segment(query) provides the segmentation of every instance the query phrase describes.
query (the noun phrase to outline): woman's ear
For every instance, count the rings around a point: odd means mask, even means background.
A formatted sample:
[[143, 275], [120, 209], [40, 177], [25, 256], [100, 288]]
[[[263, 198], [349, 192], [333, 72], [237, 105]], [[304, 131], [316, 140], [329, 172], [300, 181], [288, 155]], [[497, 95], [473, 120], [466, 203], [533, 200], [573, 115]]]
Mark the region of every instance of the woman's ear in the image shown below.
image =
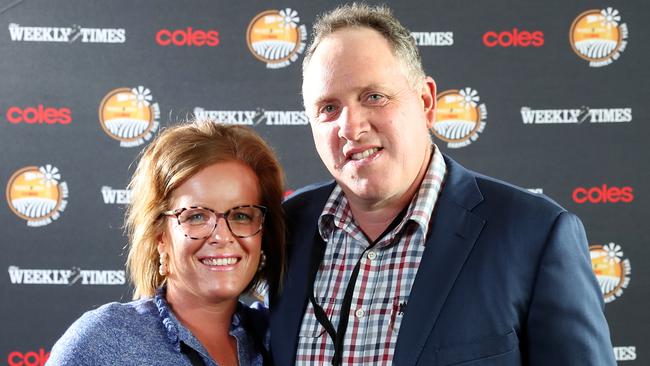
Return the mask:
[[161, 254], [165, 252], [167, 252], [166, 247], [166, 245], [163, 233], [161, 232], [156, 236], [157, 246], [157, 250], [159, 254]]

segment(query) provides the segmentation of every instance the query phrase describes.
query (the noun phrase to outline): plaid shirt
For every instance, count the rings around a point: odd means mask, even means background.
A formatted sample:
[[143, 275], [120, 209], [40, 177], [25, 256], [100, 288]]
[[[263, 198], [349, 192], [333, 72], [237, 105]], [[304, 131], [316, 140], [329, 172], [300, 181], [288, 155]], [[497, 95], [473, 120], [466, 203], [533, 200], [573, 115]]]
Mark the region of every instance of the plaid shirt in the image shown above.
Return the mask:
[[[359, 272], [354, 289], [343, 346], [342, 365], [391, 365], [402, 318], [423, 252], [430, 219], [446, 172], [446, 167], [442, 155], [434, 144], [433, 157], [418, 192], [409, 205], [403, 219], [371, 248], [370, 243], [355, 222], [347, 200], [341, 188], [337, 185], [329, 198], [319, 219], [318, 229], [322, 238], [327, 244], [314, 284], [314, 296], [318, 304], [323, 308], [335, 329], [339, 324], [340, 312], [346, 288], [356, 263], [361, 260]], [[313, 306], [309, 302], [301, 324], [295, 365], [317, 365], [330, 364], [334, 353], [334, 345], [330, 336], [316, 319]]]

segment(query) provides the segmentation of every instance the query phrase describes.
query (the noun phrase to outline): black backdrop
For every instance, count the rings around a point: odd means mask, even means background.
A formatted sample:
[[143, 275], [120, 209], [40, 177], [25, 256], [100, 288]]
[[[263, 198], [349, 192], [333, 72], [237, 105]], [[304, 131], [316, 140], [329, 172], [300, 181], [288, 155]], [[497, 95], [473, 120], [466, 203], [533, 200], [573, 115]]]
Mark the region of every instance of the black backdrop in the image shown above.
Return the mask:
[[[5, 200], [0, 201], [0, 268], [8, 269], [0, 279], [1, 302], [0, 359], [11, 365], [40, 365], [60, 334], [84, 311], [110, 301], [129, 301], [131, 290], [124, 276], [124, 238], [121, 227], [129, 193], [125, 189], [136, 156], [156, 130], [196, 113], [233, 123], [250, 124], [274, 146], [285, 168], [289, 190], [329, 177], [316, 155], [301, 103], [300, 84], [301, 44], [317, 13], [332, 7], [335, 2], [203, 1], [24, 1], [0, 2], [0, 184], [5, 188]], [[642, 365], [650, 363], [648, 247], [647, 213], [649, 110], [647, 102], [650, 4], [640, 1], [388, 1], [396, 14], [415, 35], [427, 73], [436, 79], [441, 96], [434, 140], [442, 150], [470, 168], [548, 195], [583, 218], [589, 237], [594, 268], [601, 283], [617, 359], [623, 364]]]

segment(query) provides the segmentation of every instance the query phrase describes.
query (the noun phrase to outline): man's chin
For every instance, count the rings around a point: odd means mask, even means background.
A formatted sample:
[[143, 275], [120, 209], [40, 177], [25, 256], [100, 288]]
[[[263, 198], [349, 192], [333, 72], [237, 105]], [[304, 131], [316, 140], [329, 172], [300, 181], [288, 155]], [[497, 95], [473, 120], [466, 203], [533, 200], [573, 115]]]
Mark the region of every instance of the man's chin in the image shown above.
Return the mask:
[[382, 185], [380, 179], [375, 179], [378, 181], [368, 181], [370, 180], [348, 182], [342, 181], [338, 181], [349, 200], [350, 199], [354, 199], [369, 202], [379, 202], [386, 198], [386, 194], [387, 188]]

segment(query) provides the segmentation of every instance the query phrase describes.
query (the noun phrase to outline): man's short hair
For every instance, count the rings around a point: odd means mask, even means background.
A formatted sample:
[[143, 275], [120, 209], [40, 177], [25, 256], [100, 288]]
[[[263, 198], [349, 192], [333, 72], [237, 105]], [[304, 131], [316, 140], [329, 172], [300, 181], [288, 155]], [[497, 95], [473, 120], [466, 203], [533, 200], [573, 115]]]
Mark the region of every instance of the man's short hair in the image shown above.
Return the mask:
[[393, 15], [391, 10], [386, 6], [373, 6], [366, 4], [353, 3], [340, 6], [319, 16], [313, 26], [311, 43], [307, 49], [302, 65], [304, 74], [317, 47], [323, 39], [340, 29], [351, 27], [365, 27], [379, 32], [390, 44], [394, 54], [403, 64], [409, 82], [412, 87], [417, 87], [423, 81], [425, 76], [418, 48], [409, 30], [404, 27]]

